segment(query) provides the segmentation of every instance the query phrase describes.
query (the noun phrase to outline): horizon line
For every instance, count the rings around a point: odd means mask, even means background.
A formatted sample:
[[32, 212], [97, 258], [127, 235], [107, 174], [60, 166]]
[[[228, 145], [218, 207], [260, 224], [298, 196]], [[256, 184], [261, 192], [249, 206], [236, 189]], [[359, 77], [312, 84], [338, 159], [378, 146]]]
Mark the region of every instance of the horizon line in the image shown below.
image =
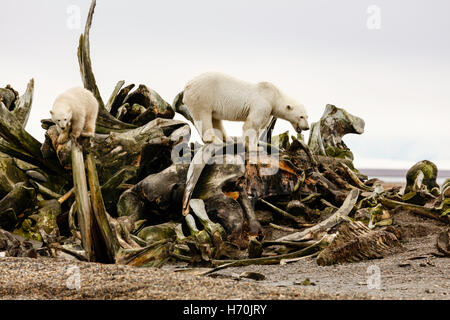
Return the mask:
[[[393, 169], [377, 168], [357, 168], [360, 172], [366, 175], [371, 176], [397, 177], [406, 177], [406, 174], [409, 169], [399, 169], [391, 168]], [[450, 178], [450, 170], [440, 170], [438, 169], [437, 179], [438, 178]]]

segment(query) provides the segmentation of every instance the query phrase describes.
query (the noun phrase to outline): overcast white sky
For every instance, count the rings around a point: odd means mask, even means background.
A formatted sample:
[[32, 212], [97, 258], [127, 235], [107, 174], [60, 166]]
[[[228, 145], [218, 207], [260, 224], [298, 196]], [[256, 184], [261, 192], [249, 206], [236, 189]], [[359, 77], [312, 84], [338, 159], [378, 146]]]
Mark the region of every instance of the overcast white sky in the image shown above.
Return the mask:
[[[155, 1], [133, 0], [98, 0], [91, 33], [91, 53], [95, 75], [104, 100], [108, 98], [117, 80], [124, 80], [128, 83], [145, 84], [156, 90], [170, 103], [188, 80], [205, 71], [220, 71], [248, 81], [270, 81], [305, 104], [312, 122], [319, 119], [327, 103], [334, 104], [366, 120], [366, 131], [362, 136], [350, 135], [344, 140], [354, 153], [358, 168], [378, 168], [382, 167], [405, 168], [423, 159], [433, 160], [441, 169], [450, 169], [449, 125], [450, 119], [450, 1], [446, 0], [340, 0], [226, 0]], [[0, 87], [10, 84], [22, 94], [29, 79], [33, 77], [36, 82], [34, 105], [27, 130], [39, 140], [43, 139], [44, 130], [40, 128], [40, 119], [46, 118], [56, 95], [71, 87], [81, 85], [76, 54], [77, 43], [90, 5], [90, 0], [0, 0]], [[367, 11], [373, 4], [380, 9], [380, 29], [368, 29], [367, 22], [373, 27], [374, 11]], [[227, 123], [228, 133], [240, 135], [242, 123]], [[73, 5], [81, 11], [81, 29], [73, 28], [77, 11], [68, 11]], [[288, 122], [280, 122], [275, 129], [277, 133], [292, 129]]]

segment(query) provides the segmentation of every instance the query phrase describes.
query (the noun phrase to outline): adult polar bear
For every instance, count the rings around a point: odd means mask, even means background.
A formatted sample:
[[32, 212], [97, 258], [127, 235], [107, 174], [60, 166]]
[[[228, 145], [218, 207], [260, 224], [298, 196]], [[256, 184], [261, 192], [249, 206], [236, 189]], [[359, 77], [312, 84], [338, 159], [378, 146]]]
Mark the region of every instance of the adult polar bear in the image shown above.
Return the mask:
[[218, 138], [217, 133], [221, 134], [224, 141], [227, 137], [221, 120], [236, 121], [244, 121], [243, 129], [244, 135], [249, 137], [249, 151], [257, 150], [259, 132], [265, 128], [272, 116], [289, 121], [298, 133], [309, 128], [307, 114], [303, 105], [282, 93], [276, 86], [268, 82], [262, 82], [255, 84], [246, 82], [220, 73], [211, 72], [202, 74], [189, 82], [185, 87], [183, 101], [192, 116], [195, 125], [205, 143], [217, 142]]

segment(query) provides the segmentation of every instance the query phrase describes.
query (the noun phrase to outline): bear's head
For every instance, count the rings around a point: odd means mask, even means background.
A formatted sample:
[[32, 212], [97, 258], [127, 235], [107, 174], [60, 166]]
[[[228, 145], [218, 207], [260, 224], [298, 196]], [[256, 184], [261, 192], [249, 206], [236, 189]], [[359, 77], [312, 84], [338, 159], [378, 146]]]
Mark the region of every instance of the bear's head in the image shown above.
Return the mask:
[[72, 111], [70, 110], [61, 110], [57, 109], [59, 110], [51, 110], [50, 113], [52, 117], [52, 121], [60, 128], [64, 131], [65, 129], [69, 127], [72, 117]]
[[277, 111], [275, 115], [277, 117], [289, 121], [297, 132], [300, 133], [304, 130], [309, 130], [308, 117], [307, 113], [304, 106], [300, 103], [299, 103], [292, 99], [279, 99], [276, 107]]

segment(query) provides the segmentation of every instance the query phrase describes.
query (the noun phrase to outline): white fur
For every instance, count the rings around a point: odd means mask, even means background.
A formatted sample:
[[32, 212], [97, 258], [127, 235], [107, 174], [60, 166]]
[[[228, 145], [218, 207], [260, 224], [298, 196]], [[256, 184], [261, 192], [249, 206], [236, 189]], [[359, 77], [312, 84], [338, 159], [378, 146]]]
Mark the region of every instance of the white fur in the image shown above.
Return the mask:
[[255, 150], [257, 142], [250, 132], [255, 136], [266, 127], [272, 116], [289, 121], [297, 131], [309, 129], [306, 112], [304, 106], [284, 94], [275, 86], [268, 82], [262, 82], [255, 84], [247, 82], [219, 73], [203, 73], [188, 83], [185, 88], [183, 102], [187, 107], [204, 142], [210, 143], [217, 139], [217, 134], [220, 133], [225, 141], [226, 134], [222, 124], [222, 120], [245, 122], [243, 128], [244, 136], [250, 136], [250, 147]]
[[95, 127], [98, 111], [98, 103], [92, 92], [83, 88], [77, 87], [68, 90], [57, 97], [52, 108], [51, 113], [53, 122], [55, 123], [60, 133], [64, 133], [64, 135], [60, 135], [59, 140], [65, 139], [70, 128], [71, 130], [70, 136], [76, 139], [81, 136], [88, 137], [94, 136], [95, 131]]

